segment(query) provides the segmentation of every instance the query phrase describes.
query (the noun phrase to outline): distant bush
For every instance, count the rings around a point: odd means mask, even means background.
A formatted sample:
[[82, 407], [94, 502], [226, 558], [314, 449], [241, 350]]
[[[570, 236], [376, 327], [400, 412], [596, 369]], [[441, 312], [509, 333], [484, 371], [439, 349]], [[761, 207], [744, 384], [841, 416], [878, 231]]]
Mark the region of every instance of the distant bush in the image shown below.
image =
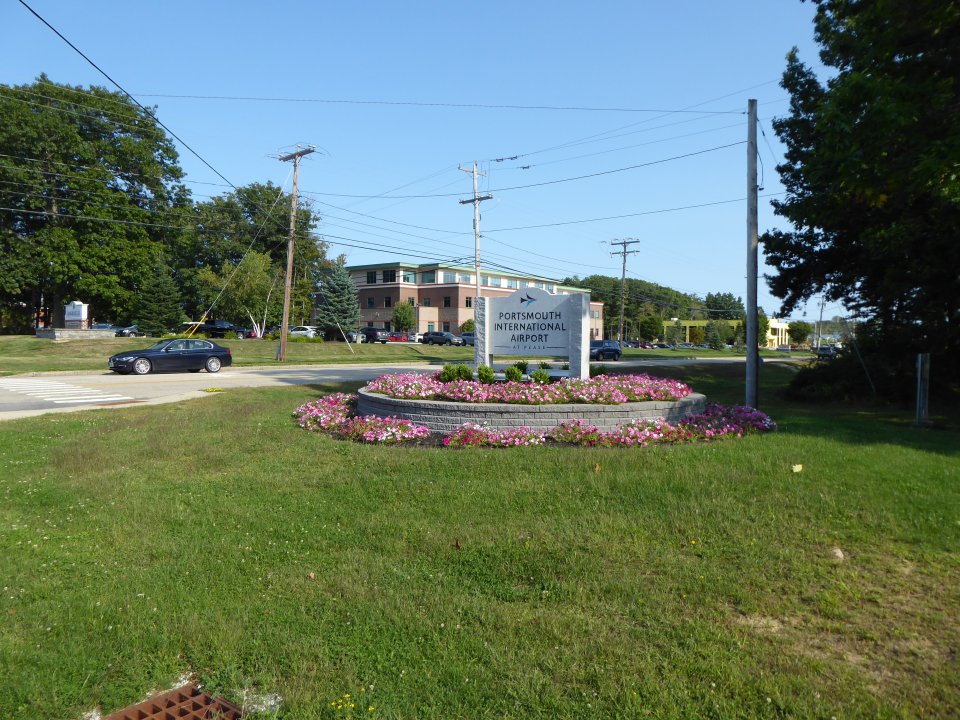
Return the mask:
[[545, 361], [541, 361], [539, 364], [540, 369], [548, 370], [552, 368], [549, 362]]
[[521, 375], [526, 374], [528, 370], [529, 364], [528, 360], [520, 360], [514, 363], [514, 367], [520, 370]]

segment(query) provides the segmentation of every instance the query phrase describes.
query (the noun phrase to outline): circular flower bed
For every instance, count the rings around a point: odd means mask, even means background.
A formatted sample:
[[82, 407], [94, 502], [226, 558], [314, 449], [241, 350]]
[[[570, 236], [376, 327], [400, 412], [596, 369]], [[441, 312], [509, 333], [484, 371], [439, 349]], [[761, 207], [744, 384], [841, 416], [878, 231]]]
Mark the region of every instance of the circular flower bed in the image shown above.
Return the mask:
[[[373, 415], [356, 415], [356, 395], [335, 393], [301, 405], [294, 413], [301, 427], [361, 442], [390, 444], [412, 442], [423, 444], [439, 443], [447, 447], [508, 447], [541, 445], [546, 443], [592, 447], [643, 447], [659, 444], [674, 444], [743, 436], [751, 432], [768, 432], [776, 429], [775, 423], [762, 412], [744, 406], [728, 407], [710, 403], [703, 412], [690, 415], [672, 423], [662, 418], [623, 421], [613, 429], [601, 429], [582, 420], [566, 420], [548, 429], [521, 427], [497, 429], [471, 422], [464, 423], [449, 433], [439, 434], [406, 419]], [[433, 392], [432, 398], [437, 398], [437, 385], [443, 385], [430, 376], [406, 375], [419, 389], [407, 390], [395, 380], [399, 376], [385, 376], [374, 383], [391, 377], [390, 386], [400, 393]], [[579, 397], [614, 397], [627, 396], [622, 387], [637, 388], [641, 383], [627, 381], [619, 386], [615, 383], [598, 383], [598, 392], [575, 390]], [[691, 392], [688, 387], [674, 381], [664, 381], [673, 392]], [[465, 384], [460, 381], [444, 385], [448, 386]], [[558, 402], [571, 403], [570, 398]]]
[[514, 382], [486, 384], [471, 380], [440, 381], [438, 374], [429, 375], [409, 373], [399, 373], [378, 377], [367, 385], [368, 391], [399, 399], [434, 400], [474, 403], [499, 403], [533, 405], [583, 403], [588, 404], [618, 404], [649, 401], [677, 401], [692, 394], [690, 387], [676, 380], [659, 378], [644, 374], [616, 375], [601, 375], [586, 380], [569, 379], [549, 384]]

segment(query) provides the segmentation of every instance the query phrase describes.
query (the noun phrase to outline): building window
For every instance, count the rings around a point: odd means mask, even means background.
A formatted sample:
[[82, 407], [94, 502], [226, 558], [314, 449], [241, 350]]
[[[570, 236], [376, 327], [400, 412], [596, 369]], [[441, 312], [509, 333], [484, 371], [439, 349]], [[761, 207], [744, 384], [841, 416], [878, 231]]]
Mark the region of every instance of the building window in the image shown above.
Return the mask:
[[424, 297], [421, 302], [424, 307], [430, 307], [431, 305], [431, 301], [429, 297]]
[[490, 276], [485, 275], [481, 275], [481, 284], [484, 286], [489, 286], [490, 284]]
[[498, 277], [495, 276], [490, 278], [490, 283], [489, 283], [491, 287], [501, 287], [502, 278]]
[[442, 325], [442, 331], [447, 332], [451, 331], [450, 330], [450, 322], [443, 322]]
[[519, 282], [520, 288], [525, 288], [529, 286], [529, 281], [525, 280], [520, 280]]
[[433, 322], [428, 322], [427, 325], [427, 332], [434, 332], [435, 330], [435, 323]]
[[403, 282], [410, 283], [416, 283], [416, 271], [404, 270], [403, 273]]
[[422, 282], [425, 283], [431, 283], [431, 284], [436, 282], [436, 271], [424, 271], [422, 274]]
[[415, 304], [415, 300], [413, 297], [409, 297], [408, 299], [407, 297], [407, 301], [410, 306], [414, 306]]
[[535, 282], [534, 283], [534, 287], [540, 289], [544, 289], [544, 283], [539, 281]]
[[375, 306], [375, 301], [373, 297], [368, 297], [366, 300], [366, 307], [370, 309], [374, 308]]
[[518, 282], [516, 279], [508, 278], [506, 281], [507, 285], [506, 286], [510, 289], [514, 289], [518, 288]]
[[473, 304], [472, 305], [473, 298], [471, 297], [466, 297], [465, 302], [466, 300], [466, 305], [465, 303], [466, 308], [472, 308]]
[[383, 274], [383, 283], [396, 283], [396, 270], [384, 270], [382, 274]]
[[375, 284], [376, 282], [376, 271], [370, 271], [368, 272], [367, 273], [367, 283], [370, 284]]
[[554, 284], [548, 282], [545, 286], [546, 291], [552, 293], [553, 293], [555, 288]]
[[443, 299], [443, 307], [447, 308], [451, 307], [451, 297], [449, 296], [444, 296]]
[[456, 273], [449, 271], [444, 271], [442, 277], [443, 275], [443, 283], [452, 283], [456, 282]]
[[389, 330], [391, 329], [389, 321], [386, 321], [382, 323], [385, 330]]
[[392, 306], [392, 299], [390, 296], [386, 296], [385, 298], [384, 296], [384, 308], [391, 308]]
[[460, 273], [457, 280], [461, 283], [466, 283], [468, 284], [473, 282], [472, 275], [467, 273]]

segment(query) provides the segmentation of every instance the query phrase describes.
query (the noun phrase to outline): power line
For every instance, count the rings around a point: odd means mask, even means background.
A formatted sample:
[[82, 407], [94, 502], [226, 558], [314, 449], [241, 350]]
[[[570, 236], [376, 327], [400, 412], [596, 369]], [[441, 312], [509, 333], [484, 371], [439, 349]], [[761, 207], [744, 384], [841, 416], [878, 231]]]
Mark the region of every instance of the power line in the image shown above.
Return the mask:
[[[744, 144], [744, 140], [736, 142], [639, 164], [583, 175], [536, 183], [493, 189], [488, 192], [501, 192], [546, 186], [586, 179], [618, 173], [696, 156]], [[376, 196], [352, 194], [346, 194], [312, 191], [311, 194], [328, 197], [340, 197], [373, 199], [377, 198], [388, 199], [418, 199], [462, 196], [464, 193], [450, 193], [426, 195], [380, 195]]]
[[[743, 202], [747, 199], [742, 197], [740, 198], [667, 208], [619, 215], [542, 224], [489, 229], [483, 233], [505, 232], [589, 223], [638, 217], [648, 215], [668, 213], [734, 203]], [[773, 197], [785, 194], [781, 193], [768, 193], [759, 197]]]
[[190, 152], [219, 177], [235, 189], [239, 189], [202, 156], [160, 120], [151, 114], [137, 99], [55, 28], [29, 5], [25, 0], [17, 0], [23, 6], [101, 74], [106, 78], [142, 110], [154, 117], [155, 121], [185, 148]]
[[495, 109], [559, 111], [606, 112], [642, 113], [695, 113], [707, 115], [742, 114], [742, 111], [708, 111], [613, 107], [568, 106], [468, 103], [410, 101], [367, 100], [345, 99], [268, 97], [246, 96], [193, 95], [149, 93], [137, 93], [140, 97], [155, 98], [271, 102], [299, 103], [339, 104], [458, 108], [475, 109]]

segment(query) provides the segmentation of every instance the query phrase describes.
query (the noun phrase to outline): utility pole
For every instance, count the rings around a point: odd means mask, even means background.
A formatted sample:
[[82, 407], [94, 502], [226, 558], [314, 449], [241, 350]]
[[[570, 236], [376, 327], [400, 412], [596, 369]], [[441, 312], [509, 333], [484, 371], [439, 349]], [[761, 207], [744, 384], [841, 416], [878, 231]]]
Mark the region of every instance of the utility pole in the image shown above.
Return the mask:
[[610, 255], [621, 255], [623, 260], [622, 265], [621, 295], [620, 312], [618, 331], [618, 340], [622, 343], [624, 340], [624, 323], [626, 292], [626, 268], [627, 256], [631, 254], [639, 254], [640, 250], [634, 250], [628, 251], [627, 246], [634, 244], [639, 244], [639, 240], [626, 239], [619, 241], [611, 241], [609, 244], [616, 246], [621, 246], [621, 251], [611, 252]]
[[472, 203], [474, 206], [474, 220], [473, 224], [475, 237], [475, 292], [474, 307], [476, 308], [477, 299], [481, 297], [480, 260], [480, 222], [479, 203], [493, 198], [492, 194], [488, 194], [481, 196], [478, 193], [478, 176], [486, 174], [484, 173], [478, 173], [476, 161], [471, 168], [465, 168], [458, 166], [459, 170], [470, 173], [472, 172], [473, 182], [473, 199], [469, 200], [460, 200], [459, 204], [468, 204]]
[[299, 162], [301, 157], [315, 152], [315, 146], [309, 146], [305, 148], [299, 148], [294, 152], [277, 158], [282, 162], [293, 160], [294, 164], [292, 194], [286, 270], [280, 339], [277, 360], [284, 363], [286, 359], [287, 332], [288, 333], [294, 259], [294, 243], [298, 202], [298, 182]]
[[747, 279], [746, 338], [746, 373], [745, 404], [756, 409], [758, 405], [758, 373], [759, 363], [757, 297], [758, 265], [758, 197], [757, 170], [757, 100], [748, 99], [747, 181]]

